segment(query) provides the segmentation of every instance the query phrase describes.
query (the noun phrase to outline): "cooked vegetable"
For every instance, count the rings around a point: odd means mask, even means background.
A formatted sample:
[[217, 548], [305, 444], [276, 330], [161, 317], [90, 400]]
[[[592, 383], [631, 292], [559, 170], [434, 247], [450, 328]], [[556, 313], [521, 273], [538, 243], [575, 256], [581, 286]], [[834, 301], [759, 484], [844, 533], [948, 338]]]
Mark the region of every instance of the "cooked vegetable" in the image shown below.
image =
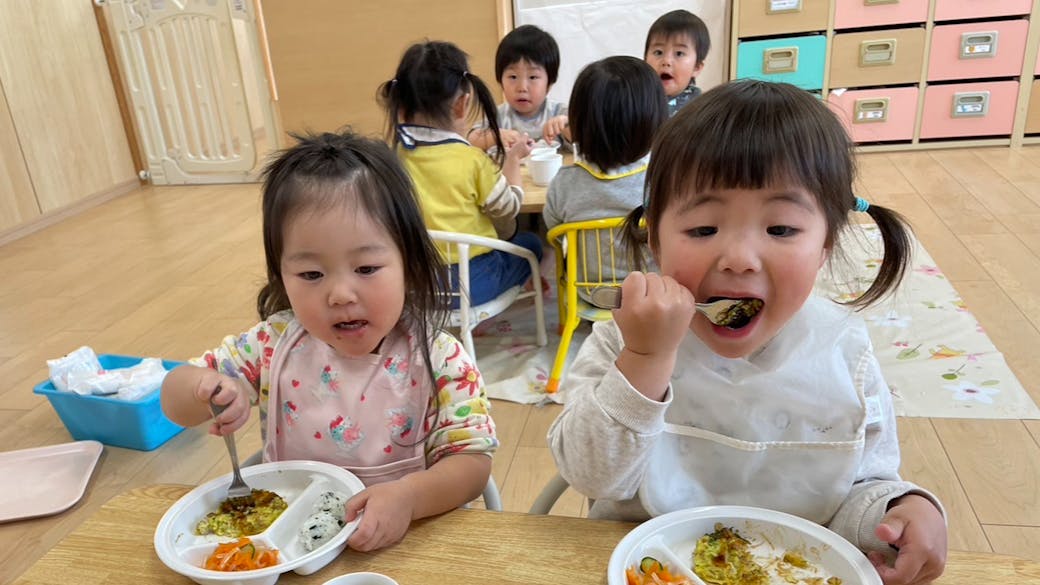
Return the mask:
[[697, 542], [693, 558], [693, 570], [702, 580], [711, 585], [769, 585], [769, 578], [764, 568], [755, 561], [749, 549], [749, 542], [733, 529], [717, 522], [714, 532], [701, 537]]
[[691, 581], [684, 576], [678, 575], [673, 575], [661, 562], [654, 558], [649, 556], [643, 558], [637, 567], [631, 567], [626, 569], [626, 577], [627, 585], [692, 585]]
[[217, 546], [215, 550], [205, 561], [203, 568], [210, 570], [227, 572], [255, 570], [272, 566], [278, 563], [278, 551], [273, 549], [259, 548], [248, 538], [244, 537], [235, 542], [224, 543]]
[[197, 535], [213, 534], [230, 537], [250, 536], [264, 531], [287, 507], [285, 500], [272, 491], [253, 489], [251, 495], [243, 498], [231, 498], [222, 502], [216, 511], [209, 514], [198, 522], [195, 529]]

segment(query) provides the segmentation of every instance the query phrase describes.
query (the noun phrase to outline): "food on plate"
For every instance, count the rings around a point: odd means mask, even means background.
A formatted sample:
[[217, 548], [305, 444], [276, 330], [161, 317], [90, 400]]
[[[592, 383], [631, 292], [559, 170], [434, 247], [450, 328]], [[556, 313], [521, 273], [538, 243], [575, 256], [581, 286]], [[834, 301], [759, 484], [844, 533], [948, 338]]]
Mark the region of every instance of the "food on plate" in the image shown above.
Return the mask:
[[236, 541], [220, 544], [210, 556], [205, 560], [203, 568], [210, 570], [226, 572], [245, 571], [269, 567], [278, 564], [278, 551], [254, 544], [249, 538], [243, 537]]
[[741, 536], [732, 528], [716, 523], [714, 532], [704, 535], [698, 539], [693, 555], [693, 570], [702, 580], [711, 585], [769, 585], [769, 578], [764, 568], [756, 562], [750, 550], [750, 542]]
[[336, 535], [345, 526], [345, 505], [349, 497], [341, 492], [327, 491], [319, 496], [314, 504], [311, 516], [306, 519], [299, 532], [299, 539], [305, 550], [311, 551], [316, 549]]
[[674, 574], [659, 561], [655, 558], [647, 556], [642, 559], [639, 565], [626, 569], [626, 577], [627, 585], [693, 585], [691, 580], [684, 576]]
[[801, 554], [795, 551], [786, 551], [780, 555], [758, 551], [758, 556], [752, 551], [753, 545], [733, 528], [716, 522], [714, 531], [699, 538], [693, 554], [693, 572], [709, 585], [771, 585], [775, 584], [842, 585], [841, 578], [821, 576], [819, 570]]
[[230, 498], [222, 502], [215, 512], [211, 512], [198, 522], [194, 530], [197, 535], [215, 534], [220, 536], [235, 537], [254, 535], [264, 531], [287, 507], [285, 500], [277, 494], [267, 490], [253, 489], [250, 496], [239, 498]]

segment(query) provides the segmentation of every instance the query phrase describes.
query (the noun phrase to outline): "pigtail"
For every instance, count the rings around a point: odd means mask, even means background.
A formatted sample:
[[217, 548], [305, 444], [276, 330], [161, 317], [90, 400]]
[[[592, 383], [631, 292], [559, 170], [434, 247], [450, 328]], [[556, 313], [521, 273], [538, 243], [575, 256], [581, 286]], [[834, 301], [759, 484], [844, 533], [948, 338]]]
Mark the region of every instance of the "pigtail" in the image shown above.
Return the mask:
[[399, 138], [397, 134], [396, 129], [400, 122], [398, 115], [400, 110], [400, 102], [399, 91], [397, 87], [399, 83], [398, 79], [394, 78], [381, 84], [377, 90], [377, 101], [383, 106], [386, 111], [387, 117], [387, 125], [385, 131], [385, 140], [394, 147], [398, 146]]
[[494, 157], [495, 162], [501, 167], [504, 161], [505, 155], [505, 148], [499, 133], [499, 126], [497, 116], [497, 108], [493, 96], [485, 83], [477, 76], [466, 71], [463, 75], [469, 82], [482, 112], [487, 122], [489, 131], [491, 131], [497, 148]]
[[900, 284], [912, 260], [912, 232], [905, 218], [895, 211], [881, 206], [870, 204], [866, 211], [878, 227], [884, 248], [884, 254], [877, 276], [866, 291], [848, 304], [859, 309], [865, 308], [882, 299]]
[[647, 268], [644, 262], [645, 256], [644, 252], [648, 243], [648, 234], [644, 220], [644, 206], [640, 205], [627, 214], [621, 228], [621, 240], [629, 257], [631, 265], [635, 271], [643, 271]]

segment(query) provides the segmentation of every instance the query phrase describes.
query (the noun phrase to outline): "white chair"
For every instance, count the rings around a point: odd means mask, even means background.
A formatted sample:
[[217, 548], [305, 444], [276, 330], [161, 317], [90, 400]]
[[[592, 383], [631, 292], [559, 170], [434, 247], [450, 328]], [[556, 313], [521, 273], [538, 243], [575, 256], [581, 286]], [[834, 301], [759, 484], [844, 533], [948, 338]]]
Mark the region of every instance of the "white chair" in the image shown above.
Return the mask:
[[[483, 491], [482, 496], [485, 508], [492, 511], [502, 511], [502, 507], [500, 494], [493, 476], [489, 476], [488, 481]], [[257, 450], [241, 463], [242, 468], [258, 464], [262, 462], [262, 450]]]
[[[539, 494], [529, 510], [528, 514], [548, 515], [556, 502], [569, 487], [569, 483], [557, 472], [549, 481]], [[590, 506], [592, 501], [590, 499]]]
[[[432, 239], [446, 244], [448, 248], [447, 263], [459, 265], [458, 274], [458, 291], [452, 295], [459, 297], [459, 308], [450, 312], [449, 325], [459, 328], [461, 340], [466, 350], [472, 358], [476, 359], [472, 331], [481, 322], [501, 313], [518, 300], [529, 296], [534, 298], [537, 345], [542, 346], [547, 344], [541, 288], [541, 278], [537, 256], [532, 252], [522, 247], [502, 240], [474, 235], [434, 230], [428, 230]], [[469, 263], [471, 246], [482, 246], [506, 252], [526, 259], [530, 265], [533, 285], [532, 291], [523, 292], [523, 286], [518, 285], [509, 289], [490, 301], [476, 306], [471, 306], [469, 297], [470, 283]]]

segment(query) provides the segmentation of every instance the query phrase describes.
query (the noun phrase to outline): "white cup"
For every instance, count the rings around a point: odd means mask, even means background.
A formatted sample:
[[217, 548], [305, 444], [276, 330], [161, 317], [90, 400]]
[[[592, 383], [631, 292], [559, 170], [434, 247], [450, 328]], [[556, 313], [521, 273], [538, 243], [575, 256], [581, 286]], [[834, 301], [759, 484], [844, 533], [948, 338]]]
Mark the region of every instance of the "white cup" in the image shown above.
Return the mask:
[[323, 585], [399, 585], [397, 581], [385, 575], [369, 572], [359, 572], [357, 573], [352, 573], [339, 576], [325, 582]]
[[531, 158], [540, 157], [544, 156], [557, 154], [557, 147], [535, 147], [530, 150], [529, 157]]
[[535, 185], [543, 186], [547, 186], [562, 166], [563, 160], [563, 156], [555, 153], [546, 155], [532, 156], [528, 162], [528, 169]]

